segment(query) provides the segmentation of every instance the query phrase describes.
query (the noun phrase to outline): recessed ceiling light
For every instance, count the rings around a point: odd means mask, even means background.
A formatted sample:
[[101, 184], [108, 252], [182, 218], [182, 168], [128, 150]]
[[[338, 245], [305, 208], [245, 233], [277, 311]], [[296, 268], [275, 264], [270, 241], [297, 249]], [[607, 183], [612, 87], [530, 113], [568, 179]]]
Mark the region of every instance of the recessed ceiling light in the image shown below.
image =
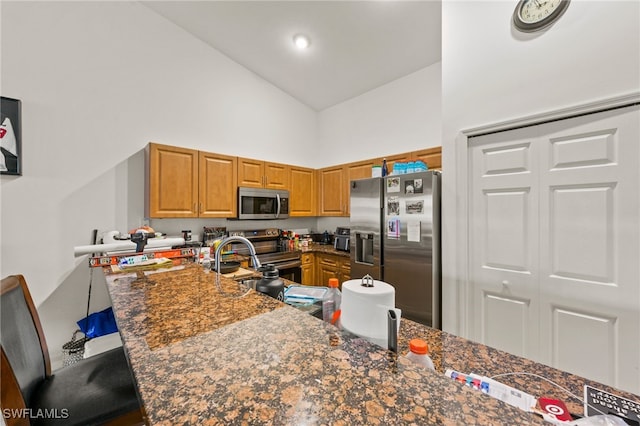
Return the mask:
[[310, 40], [308, 36], [302, 34], [298, 34], [293, 37], [293, 41], [295, 45], [298, 49], [304, 49], [308, 48], [310, 44]]

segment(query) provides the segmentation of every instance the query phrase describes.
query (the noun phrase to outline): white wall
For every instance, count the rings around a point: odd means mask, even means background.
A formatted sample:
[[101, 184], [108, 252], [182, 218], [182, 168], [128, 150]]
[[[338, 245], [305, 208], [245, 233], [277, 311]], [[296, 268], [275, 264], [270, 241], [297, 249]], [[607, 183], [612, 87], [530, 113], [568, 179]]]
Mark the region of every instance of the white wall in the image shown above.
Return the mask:
[[437, 63], [377, 88], [357, 97], [321, 111], [318, 115], [318, 143], [322, 154], [315, 159], [314, 167], [322, 168], [326, 166], [433, 147], [441, 145], [441, 125], [442, 121], [441, 94], [441, 64]]
[[[59, 361], [59, 346], [71, 337], [74, 322], [84, 316], [89, 276], [86, 258], [73, 259], [73, 246], [89, 244], [91, 229], [125, 231], [141, 224], [143, 213], [143, 174], [140, 168], [143, 147], [150, 141], [255, 158], [314, 166], [309, 150], [316, 146], [316, 113], [143, 6], [133, 2], [2, 2], [1, 29], [1, 95], [21, 99], [23, 103], [23, 177], [1, 177], [0, 276], [24, 273], [41, 314], [54, 364]], [[109, 304], [102, 282], [94, 283], [95, 300], [92, 311]]]
[[[532, 34], [522, 34], [512, 29], [511, 18], [516, 2], [444, 1], [443, 6], [442, 86], [443, 94], [443, 170], [450, 171], [443, 181], [443, 198], [444, 231], [443, 238], [444, 328], [450, 332], [465, 334], [459, 323], [459, 309], [453, 310], [446, 307], [464, 307], [463, 286], [465, 264], [466, 252], [464, 204], [460, 190], [466, 183], [466, 170], [456, 166], [465, 162], [463, 144], [456, 148], [456, 138], [462, 130], [545, 112], [640, 91], [640, 1], [572, 1], [564, 15], [556, 24], [544, 31]], [[456, 211], [462, 211], [463, 218], [456, 218]]]

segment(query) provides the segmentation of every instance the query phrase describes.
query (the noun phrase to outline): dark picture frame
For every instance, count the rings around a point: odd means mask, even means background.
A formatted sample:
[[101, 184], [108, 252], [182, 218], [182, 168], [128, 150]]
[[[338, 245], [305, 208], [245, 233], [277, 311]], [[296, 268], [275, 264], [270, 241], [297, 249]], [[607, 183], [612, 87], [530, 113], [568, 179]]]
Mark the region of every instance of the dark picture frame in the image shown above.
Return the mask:
[[5, 97], [0, 97], [0, 174], [5, 175], [22, 175], [21, 152], [22, 141], [21, 134], [21, 100]]

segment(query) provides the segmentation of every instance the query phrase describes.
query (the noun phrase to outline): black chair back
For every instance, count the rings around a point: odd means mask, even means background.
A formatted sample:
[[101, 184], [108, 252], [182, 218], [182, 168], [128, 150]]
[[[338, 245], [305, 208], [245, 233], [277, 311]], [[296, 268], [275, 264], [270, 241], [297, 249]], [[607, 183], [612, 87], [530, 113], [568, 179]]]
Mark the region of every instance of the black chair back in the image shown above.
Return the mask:
[[46, 377], [47, 372], [46, 363], [42, 348], [39, 334], [29, 305], [18, 275], [2, 280], [0, 304], [0, 343], [11, 366], [27, 406], [35, 389]]

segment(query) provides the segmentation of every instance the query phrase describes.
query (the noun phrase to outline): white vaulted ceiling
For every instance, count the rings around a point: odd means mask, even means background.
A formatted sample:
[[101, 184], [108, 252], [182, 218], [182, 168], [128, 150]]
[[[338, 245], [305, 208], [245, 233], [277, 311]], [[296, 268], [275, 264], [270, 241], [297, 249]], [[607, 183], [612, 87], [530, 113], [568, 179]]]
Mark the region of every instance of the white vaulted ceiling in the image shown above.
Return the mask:
[[[440, 61], [441, 57], [441, 1], [145, 1], [143, 4], [313, 109], [319, 111], [361, 94]], [[311, 47], [304, 51], [295, 50], [291, 37], [298, 33], [303, 33], [311, 37]]]

